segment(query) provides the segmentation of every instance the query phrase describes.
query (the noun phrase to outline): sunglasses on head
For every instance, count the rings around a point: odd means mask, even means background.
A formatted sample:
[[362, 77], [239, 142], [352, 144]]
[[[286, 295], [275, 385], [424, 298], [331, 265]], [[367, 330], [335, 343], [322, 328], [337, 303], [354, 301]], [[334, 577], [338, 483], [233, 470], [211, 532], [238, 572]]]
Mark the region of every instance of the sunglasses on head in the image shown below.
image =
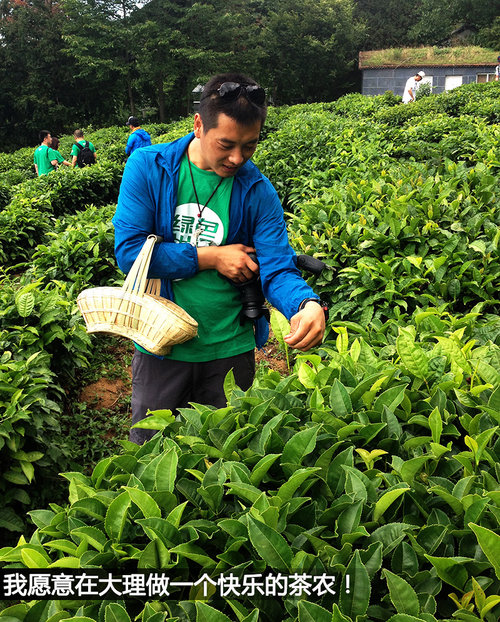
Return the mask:
[[227, 101], [231, 101], [235, 100], [243, 94], [248, 100], [257, 105], [263, 105], [265, 101], [265, 90], [261, 87], [257, 85], [242, 84], [234, 82], [223, 82], [219, 88], [213, 92], [216, 93], [223, 99]]

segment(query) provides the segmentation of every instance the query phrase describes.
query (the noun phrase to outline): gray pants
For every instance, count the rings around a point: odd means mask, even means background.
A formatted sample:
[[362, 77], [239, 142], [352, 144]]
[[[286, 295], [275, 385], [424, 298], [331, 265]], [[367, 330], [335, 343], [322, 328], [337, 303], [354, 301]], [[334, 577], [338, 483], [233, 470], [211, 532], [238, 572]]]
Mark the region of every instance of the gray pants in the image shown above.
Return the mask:
[[[221, 408], [227, 405], [223, 387], [224, 379], [232, 368], [236, 384], [243, 390], [247, 390], [252, 383], [255, 372], [255, 359], [254, 350], [239, 355], [207, 362], [195, 363], [162, 359], [143, 353], [135, 349], [132, 361], [132, 424], [136, 423], [144, 418], [148, 410], [170, 409], [175, 415], [178, 408], [189, 407], [189, 401], [213, 406]], [[157, 431], [135, 428], [130, 431], [130, 441], [141, 445], [151, 438]]]

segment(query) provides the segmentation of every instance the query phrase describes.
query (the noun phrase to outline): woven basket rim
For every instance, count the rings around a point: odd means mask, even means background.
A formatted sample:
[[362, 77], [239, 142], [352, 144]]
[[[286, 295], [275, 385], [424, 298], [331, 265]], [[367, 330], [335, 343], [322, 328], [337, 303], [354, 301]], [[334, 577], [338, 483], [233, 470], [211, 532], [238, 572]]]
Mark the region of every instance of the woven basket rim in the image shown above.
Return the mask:
[[160, 279], [148, 279], [148, 270], [155, 244], [162, 241], [162, 237], [152, 234], [147, 237], [121, 288], [109, 286], [89, 288], [82, 291], [77, 298], [77, 305], [84, 318], [88, 332], [104, 332], [121, 335], [128, 337], [150, 351], [154, 352], [188, 340], [197, 334], [198, 324], [187, 312], [172, 301], [160, 296]]
[[[146, 293], [142, 296], [129, 292], [124, 292], [120, 287], [104, 286], [103, 287], [91, 288], [82, 291], [77, 298], [77, 303], [79, 307], [83, 300], [96, 300], [100, 297], [107, 296], [117, 301], [121, 301], [125, 300], [133, 303], [139, 307], [143, 306], [143, 299], [152, 300], [160, 303], [162, 309], [191, 325], [197, 327], [199, 323], [183, 309], [172, 301], [166, 298]], [[90, 311], [100, 311], [117, 312], [115, 308], [109, 309], [87, 309]]]
[[[169, 352], [172, 346], [187, 341], [197, 334], [198, 323], [183, 309], [168, 299], [149, 294], [139, 295], [128, 292], [116, 287], [106, 287], [92, 288], [82, 291], [77, 299], [77, 304], [85, 320], [87, 332], [92, 333], [105, 333], [125, 337], [130, 339], [154, 354], [165, 354]], [[147, 318], [149, 324], [145, 325], [143, 315]], [[126, 304], [122, 310], [120, 306], [125, 300]], [[129, 312], [129, 303], [133, 312]]]

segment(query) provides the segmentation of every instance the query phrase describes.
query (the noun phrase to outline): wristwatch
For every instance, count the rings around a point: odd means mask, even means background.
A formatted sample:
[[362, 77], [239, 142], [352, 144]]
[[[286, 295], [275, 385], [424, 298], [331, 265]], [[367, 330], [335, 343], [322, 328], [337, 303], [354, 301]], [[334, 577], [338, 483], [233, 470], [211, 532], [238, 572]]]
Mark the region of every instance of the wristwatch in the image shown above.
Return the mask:
[[329, 316], [329, 309], [328, 304], [324, 301], [320, 299], [314, 298], [305, 298], [300, 304], [298, 310], [301, 311], [305, 306], [308, 302], [314, 302], [320, 305], [323, 310], [325, 318], [325, 324], [328, 320]]

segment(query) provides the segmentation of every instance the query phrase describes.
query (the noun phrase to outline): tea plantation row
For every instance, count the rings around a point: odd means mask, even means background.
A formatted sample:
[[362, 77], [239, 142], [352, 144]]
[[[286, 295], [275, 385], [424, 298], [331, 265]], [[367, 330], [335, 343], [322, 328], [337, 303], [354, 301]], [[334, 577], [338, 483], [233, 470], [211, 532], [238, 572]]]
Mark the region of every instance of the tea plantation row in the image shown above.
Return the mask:
[[[0, 454], [4, 467], [0, 485], [5, 501], [0, 525], [11, 533], [23, 529], [24, 536], [0, 550], [0, 563], [5, 569], [96, 568], [118, 572], [162, 568], [172, 582], [196, 582], [190, 592], [172, 586], [161, 600], [116, 596], [111, 600], [37, 600], [37, 590], [6, 604], [0, 615], [6, 622], [181, 621], [367, 621], [497, 620], [500, 610], [500, 434], [500, 321], [499, 317], [500, 163], [500, 84], [465, 87], [403, 107], [391, 94], [374, 98], [351, 95], [332, 103], [272, 110], [255, 160], [277, 187], [288, 214], [290, 237], [295, 250], [321, 257], [330, 268], [310, 282], [331, 305], [329, 332], [323, 345], [310, 354], [297, 356], [288, 377], [261, 367], [252, 388], [243, 393], [229, 376], [226, 381], [227, 408], [217, 410], [201, 404], [183, 410], [177, 421], [166, 411], [153, 415], [148, 424], [163, 431], [142, 448], [123, 441], [123, 453], [102, 458], [88, 475], [73, 466], [64, 476], [70, 485], [64, 501], [32, 494], [70, 464], [71, 449], [60, 435], [60, 414], [78, 377], [78, 368], [90, 364], [100, 338], [88, 339], [73, 301], [83, 287], [121, 282], [113, 259], [111, 217], [123, 163], [124, 128], [110, 128], [87, 135], [99, 148], [99, 165], [83, 171], [62, 171], [39, 180], [31, 180], [29, 152], [0, 156], [0, 171], [24, 182], [13, 187], [4, 179], [9, 201], [0, 214], [0, 251], [5, 270], [0, 306], [0, 328], [4, 354], [0, 363], [0, 389], [5, 412], [0, 422]], [[157, 143], [185, 133], [190, 120], [157, 129]], [[294, 587], [271, 599], [262, 593], [274, 575]], [[334, 590], [314, 590], [314, 579], [335, 576]], [[22, 523], [26, 508], [36, 527], [34, 533]], [[223, 593], [227, 575], [233, 574], [232, 592]], [[283, 319], [273, 316], [277, 339]], [[31, 510], [37, 501], [47, 509]]]

